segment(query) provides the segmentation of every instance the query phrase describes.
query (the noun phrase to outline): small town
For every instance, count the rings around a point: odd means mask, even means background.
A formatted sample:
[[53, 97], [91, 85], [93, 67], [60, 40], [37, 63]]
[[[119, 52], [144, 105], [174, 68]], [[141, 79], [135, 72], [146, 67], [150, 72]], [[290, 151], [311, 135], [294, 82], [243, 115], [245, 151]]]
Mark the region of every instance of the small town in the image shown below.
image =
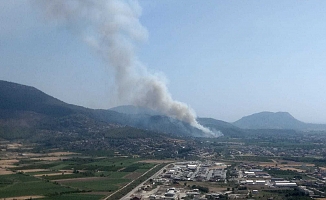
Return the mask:
[[[280, 192], [289, 190], [294, 191], [303, 196], [315, 197], [322, 197], [326, 194], [318, 189], [324, 187], [325, 181], [317, 178], [314, 174], [310, 174], [300, 173], [304, 176], [308, 176], [313, 180], [303, 180], [301, 176], [291, 179], [274, 177], [267, 172], [270, 170], [276, 170], [281, 171], [281, 168], [273, 168], [265, 166], [265, 168], [252, 164], [228, 165], [224, 163], [218, 163], [210, 161], [203, 162], [197, 161], [190, 161], [186, 162], [179, 162], [171, 164], [155, 177], [152, 178], [144, 184], [139, 186], [135, 192], [125, 199], [137, 200], [142, 199], [147, 200], [162, 199], [166, 200], [171, 199], [189, 199], [200, 200], [223, 199], [244, 199], [265, 197], [264, 194], [268, 197], [265, 191], [274, 192]], [[272, 196], [265, 199], [274, 199]]]

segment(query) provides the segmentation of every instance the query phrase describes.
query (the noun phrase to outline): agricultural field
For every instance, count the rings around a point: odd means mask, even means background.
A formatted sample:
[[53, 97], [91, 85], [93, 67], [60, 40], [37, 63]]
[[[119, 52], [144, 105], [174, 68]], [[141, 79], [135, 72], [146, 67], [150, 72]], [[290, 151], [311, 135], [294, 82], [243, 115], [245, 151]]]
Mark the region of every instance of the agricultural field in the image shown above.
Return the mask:
[[126, 157], [100, 156], [77, 153], [67, 152], [58, 152], [54, 150], [46, 153], [38, 153], [22, 152], [17, 149], [11, 149], [5, 152], [0, 152], [1, 156], [0, 177], [0, 199], [24, 199], [28, 198], [39, 199], [101, 199], [113, 193], [134, 180], [138, 179], [145, 173], [155, 168], [156, 169], [159, 163], [148, 162], [139, 158]]
[[44, 180], [36, 178], [32, 176], [19, 173], [18, 174], [4, 175], [0, 176], [0, 198], [15, 197], [33, 195], [31, 196], [38, 195], [51, 196], [57, 194], [75, 192], [77, 192], [77, 190], [72, 188], [62, 186], [52, 182], [48, 182]]

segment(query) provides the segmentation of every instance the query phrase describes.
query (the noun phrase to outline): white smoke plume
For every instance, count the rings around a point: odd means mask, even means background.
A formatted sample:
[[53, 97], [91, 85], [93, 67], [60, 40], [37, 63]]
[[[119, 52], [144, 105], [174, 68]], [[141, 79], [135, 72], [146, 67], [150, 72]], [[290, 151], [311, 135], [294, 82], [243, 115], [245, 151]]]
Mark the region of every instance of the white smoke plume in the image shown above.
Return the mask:
[[135, 43], [138, 41], [146, 40], [147, 36], [147, 31], [141, 24], [139, 20], [141, 13], [141, 8], [137, 1], [108, 0], [32, 0], [44, 13], [47, 19], [52, 20], [60, 25], [63, 25], [80, 35], [85, 42], [99, 53], [113, 70], [115, 74], [115, 81], [117, 93], [117, 97], [120, 102], [151, 108], [160, 112], [188, 123], [209, 135], [213, 135], [211, 131], [199, 124], [196, 120], [196, 114], [189, 106], [183, 103], [173, 100], [168, 90], [165, 82], [157, 75], [148, 72], [146, 68], [139, 62], [134, 52]]

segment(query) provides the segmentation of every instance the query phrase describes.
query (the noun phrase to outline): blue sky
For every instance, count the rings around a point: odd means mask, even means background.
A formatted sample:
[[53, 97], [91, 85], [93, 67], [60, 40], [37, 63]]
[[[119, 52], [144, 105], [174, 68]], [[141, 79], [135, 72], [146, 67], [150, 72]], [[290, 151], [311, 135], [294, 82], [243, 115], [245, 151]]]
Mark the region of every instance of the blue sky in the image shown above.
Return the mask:
[[[142, 8], [141, 24], [148, 30], [148, 40], [142, 43], [137, 43], [136, 54], [141, 62], [152, 72], [164, 74], [168, 82], [168, 88], [173, 98], [190, 105], [196, 112], [198, 116], [214, 118], [232, 122], [246, 115], [264, 111], [287, 111], [300, 120], [307, 122], [326, 123], [326, 22], [325, 1], [255, 1], [251, 0], [235, 1], [164, 0], [160, 1], [143, 0], [138, 2]], [[109, 108], [116, 105], [112, 103], [113, 77], [112, 72], [98, 56], [74, 34], [66, 28], [45, 21], [40, 13], [30, 1], [17, 0], [7, 1], [1, 0], [0, 7], [0, 79], [30, 85], [66, 102], [93, 108]]]

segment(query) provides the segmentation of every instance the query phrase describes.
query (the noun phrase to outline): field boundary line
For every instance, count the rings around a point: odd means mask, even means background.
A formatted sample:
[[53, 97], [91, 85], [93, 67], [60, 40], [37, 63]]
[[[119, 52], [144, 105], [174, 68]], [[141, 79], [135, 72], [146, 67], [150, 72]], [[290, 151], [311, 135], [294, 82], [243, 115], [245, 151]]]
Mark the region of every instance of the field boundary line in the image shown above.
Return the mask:
[[134, 180], [124, 186], [111, 194], [103, 199], [104, 200], [106, 200], [118, 192], [119, 192], [125, 188], [127, 187], [134, 182], [148, 173], [158, 166], [160, 164], [156, 164], [155, 166], [150, 169], [140, 176], [138, 177]]

